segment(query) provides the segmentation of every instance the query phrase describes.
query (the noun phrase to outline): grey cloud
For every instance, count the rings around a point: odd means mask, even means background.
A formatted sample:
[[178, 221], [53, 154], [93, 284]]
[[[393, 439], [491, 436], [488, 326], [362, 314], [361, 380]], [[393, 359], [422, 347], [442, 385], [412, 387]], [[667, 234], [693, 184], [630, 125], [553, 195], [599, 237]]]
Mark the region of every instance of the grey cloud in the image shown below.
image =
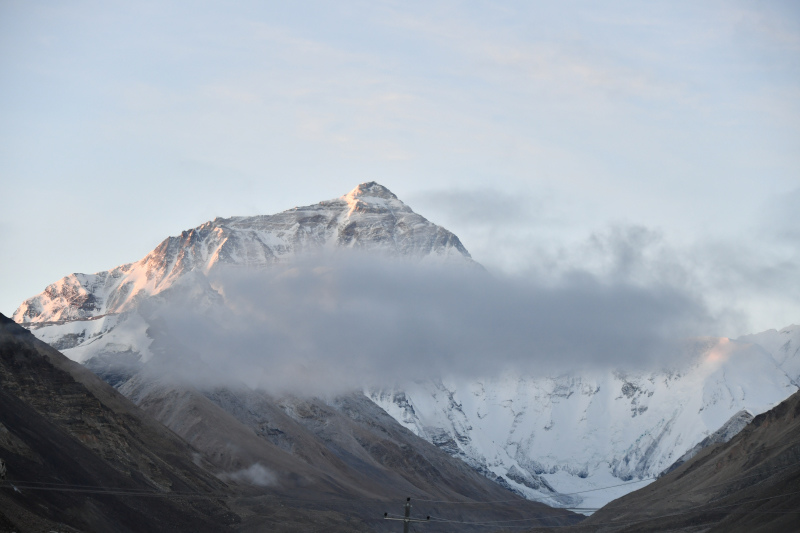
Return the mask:
[[694, 242], [675, 245], [661, 232], [644, 226], [617, 224], [593, 233], [581, 243], [571, 245], [516, 243], [518, 250], [529, 250], [519, 270], [539, 280], [557, 282], [572, 273], [589, 275], [608, 284], [630, 285], [642, 288], [663, 286], [670, 287], [683, 294], [694, 294], [703, 299], [716, 319], [704, 334], [711, 335], [737, 336], [773, 328], [779, 328], [797, 321], [800, 311], [800, 246], [792, 233], [800, 224], [793, 225], [792, 220], [798, 217], [790, 195], [785, 195], [782, 202], [773, 202], [764, 226], [757, 233], [755, 229], [740, 234], [737, 239], [717, 239], [701, 238]]
[[556, 284], [537, 283], [535, 279], [499, 277], [472, 269], [443, 269], [382, 261], [360, 256], [341, 257], [323, 262], [309, 260], [267, 270], [234, 269], [215, 272], [208, 281], [224, 295], [225, 303], [200, 306], [191, 298], [175, 298], [150, 314], [164, 324], [168, 341], [160, 341], [161, 350], [194, 354], [173, 369], [212, 380], [237, 380], [252, 386], [289, 391], [310, 387], [315, 393], [451, 375], [484, 376], [509, 371], [524, 373], [563, 372], [590, 366], [624, 366], [628, 368], [673, 364], [681, 349], [677, 340], [709, 331], [711, 320], [701, 301], [678, 288], [664, 284], [645, 287], [617, 282], [605, 282], [585, 272], [573, 271]]
[[643, 226], [613, 226], [607, 234], [594, 233], [590, 238], [590, 245], [599, 256], [610, 259], [609, 265], [615, 278], [627, 279], [644, 263], [644, 253], [651, 246], [661, 241], [661, 235]]
[[800, 255], [794, 246], [777, 247], [761, 242], [757, 239], [744, 239], [739, 242], [723, 241], [707, 242], [692, 248], [688, 255], [708, 301], [720, 309], [725, 309], [730, 313], [738, 313], [742, 318], [737, 329], [739, 333], [752, 333], [771, 328], [780, 328], [795, 322], [800, 318], [800, 285], [797, 281], [800, 277]]
[[784, 326], [797, 321], [800, 314], [800, 221], [800, 189], [796, 188], [773, 195], [760, 209], [760, 218], [753, 226], [732, 237], [710, 239], [699, 227], [696, 240], [677, 244], [669, 240], [669, 236], [646, 226], [615, 224], [594, 232], [582, 241], [578, 240], [581, 228], [570, 228], [570, 219], [563, 210], [563, 199], [556, 203], [562, 211], [540, 196], [538, 204], [530, 195], [496, 188], [457, 191], [429, 191], [413, 200], [423, 206], [426, 212], [439, 213], [459, 236], [475, 258], [491, 270], [497, 269], [526, 274], [543, 282], [556, 282], [573, 273], [588, 274], [605, 283], [629, 284], [640, 287], [669, 286], [683, 293], [701, 295], [718, 320], [706, 334], [734, 336]]
[[568, 247], [563, 246], [553, 249], [539, 248], [526, 267], [526, 272], [540, 279], [557, 280], [571, 273], [586, 273], [604, 282], [643, 287], [658, 286], [669, 286], [686, 293], [699, 292], [691, 267], [686, 263], [680, 251], [669, 245], [662, 233], [643, 226], [615, 224], [605, 230], [592, 233], [584, 242]]

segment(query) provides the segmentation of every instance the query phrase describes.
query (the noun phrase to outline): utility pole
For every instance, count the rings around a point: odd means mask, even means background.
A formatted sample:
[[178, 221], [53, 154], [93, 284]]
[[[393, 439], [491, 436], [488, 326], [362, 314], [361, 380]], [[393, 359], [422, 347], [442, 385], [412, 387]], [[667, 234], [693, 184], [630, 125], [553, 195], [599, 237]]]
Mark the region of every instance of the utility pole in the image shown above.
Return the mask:
[[425, 520], [419, 519], [411, 519], [410, 514], [411, 508], [410, 497], [408, 497], [405, 505], [405, 509], [404, 518], [397, 518], [388, 516], [388, 512], [385, 512], [384, 517], [385, 520], [389, 520], [404, 521], [404, 533], [409, 533], [409, 526], [410, 522], [426, 522], [430, 520], [430, 516], [427, 516]]

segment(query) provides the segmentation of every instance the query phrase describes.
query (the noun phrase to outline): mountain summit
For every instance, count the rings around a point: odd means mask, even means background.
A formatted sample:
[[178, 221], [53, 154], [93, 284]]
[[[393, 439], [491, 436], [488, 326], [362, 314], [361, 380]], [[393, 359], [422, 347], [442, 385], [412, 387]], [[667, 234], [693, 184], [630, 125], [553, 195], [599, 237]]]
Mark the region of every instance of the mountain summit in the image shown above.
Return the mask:
[[356, 198], [360, 197], [373, 198], [379, 198], [387, 200], [399, 200], [390, 190], [374, 181], [366, 182], [359, 185], [344, 196], [347, 198]]
[[92, 274], [71, 274], [50, 285], [41, 293], [23, 302], [12, 317], [17, 323], [38, 323], [89, 318], [129, 310], [144, 298], [160, 293], [174, 284], [176, 280], [193, 271], [207, 273], [219, 265], [266, 267], [305, 254], [351, 249], [421, 261], [450, 261], [474, 263], [469, 253], [454, 234], [415, 213], [386, 187], [373, 181], [361, 184], [341, 197], [305, 207], [297, 207], [274, 215], [242, 216], [215, 219], [166, 239], [140, 261], [119, 266], [111, 270]]

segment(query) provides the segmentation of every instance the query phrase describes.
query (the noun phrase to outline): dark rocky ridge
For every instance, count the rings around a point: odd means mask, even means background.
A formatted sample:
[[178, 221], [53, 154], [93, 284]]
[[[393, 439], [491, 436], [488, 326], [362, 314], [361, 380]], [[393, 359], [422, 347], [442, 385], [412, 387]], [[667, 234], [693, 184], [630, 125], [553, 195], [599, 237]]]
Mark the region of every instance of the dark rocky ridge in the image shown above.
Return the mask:
[[[226, 531], [240, 519], [214, 496], [228, 487], [192, 461], [194, 450], [167, 429], [148, 417], [122, 396], [83, 367], [71, 361], [4, 316], [0, 315], [0, 454], [8, 466], [7, 481], [0, 490], [0, 531], [165, 531], [188, 529], [195, 531]], [[114, 488], [151, 493], [196, 492], [194, 497], [135, 497], [116, 494], [70, 492], [65, 485]], [[32, 488], [47, 483], [47, 490]], [[12, 484], [22, 488], [20, 492], [13, 489]]]
[[719, 429], [704, 439], [699, 443], [689, 450], [674, 463], [664, 471], [662, 475], [666, 474], [678, 468], [687, 461], [698, 454], [701, 450], [714, 444], [725, 443], [729, 441], [753, 420], [754, 417], [746, 410], [742, 410], [737, 413], [730, 419]]

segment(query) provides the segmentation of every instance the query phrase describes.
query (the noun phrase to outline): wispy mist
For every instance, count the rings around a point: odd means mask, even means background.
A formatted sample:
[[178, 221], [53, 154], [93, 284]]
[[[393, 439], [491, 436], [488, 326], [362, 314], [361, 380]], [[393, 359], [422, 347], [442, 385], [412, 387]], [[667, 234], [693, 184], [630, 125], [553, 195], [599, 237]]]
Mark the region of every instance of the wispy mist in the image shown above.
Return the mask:
[[270, 470], [259, 463], [255, 463], [247, 468], [239, 470], [234, 472], [224, 473], [219, 476], [223, 480], [229, 480], [234, 482], [262, 487], [271, 486], [277, 484], [277, 476]]
[[[575, 213], [592, 208], [563, 198], [556, 201], [546, 193], [490, 188], [428, 191], [413, 198], [432, 218], [457, 234], [476, 259], [491, 270], [522, 273], [541, 278], [556, 279], [572, 269], [587, 272], [599, 279], [644, 285], [666, 283], [688, 293], [701, 294], [714, 316], [726, 318], [719, 329], [706, 333], [735, 337], [772, 328], [780, 328], [800, 320], [800, 287], [796, 282], [800, 273], [800, 189], [782, 190], [756, 205], [714, 203], [714, 219], [738, 213], [745, 222], [735, 231], [710, 235], [701, 224], [682, 234], [672, 228], [641, 223], [613, 222], [579, 224]], [[621, 210], [619, 218], [630, 216]], [[756, 216], [747, 220], [751, 210]]]
[[[600, 278], [575, 269], [558, 280], [545, 283], [529, 278], [492, 275], [478, 269], [429, 267], [351, 255], [339, 255], [334, 259], [310, 259], [265, 270], [233, 269], [214, 271], [207, 280], [196, 277], [190, 290], [177, 291], [150, 315], [164, 325], [154, 349], [184, 356], [184, 362], [174, 367], [193, 379], [234, 380], [270, 389], [292, 391], [304, 386], [320, 390], [335, 390], [451, 375], [486, 376], [502, 372], [555, 373], [601, 366], [633, 368], [672, 365], [681, 352], [680, 340], [712, 331], [712, 321], [700, 299], [669, 283], [634, 284]], [[220, 294], [218, 301], [208, 298], [197, 286], [208, 283]]]

